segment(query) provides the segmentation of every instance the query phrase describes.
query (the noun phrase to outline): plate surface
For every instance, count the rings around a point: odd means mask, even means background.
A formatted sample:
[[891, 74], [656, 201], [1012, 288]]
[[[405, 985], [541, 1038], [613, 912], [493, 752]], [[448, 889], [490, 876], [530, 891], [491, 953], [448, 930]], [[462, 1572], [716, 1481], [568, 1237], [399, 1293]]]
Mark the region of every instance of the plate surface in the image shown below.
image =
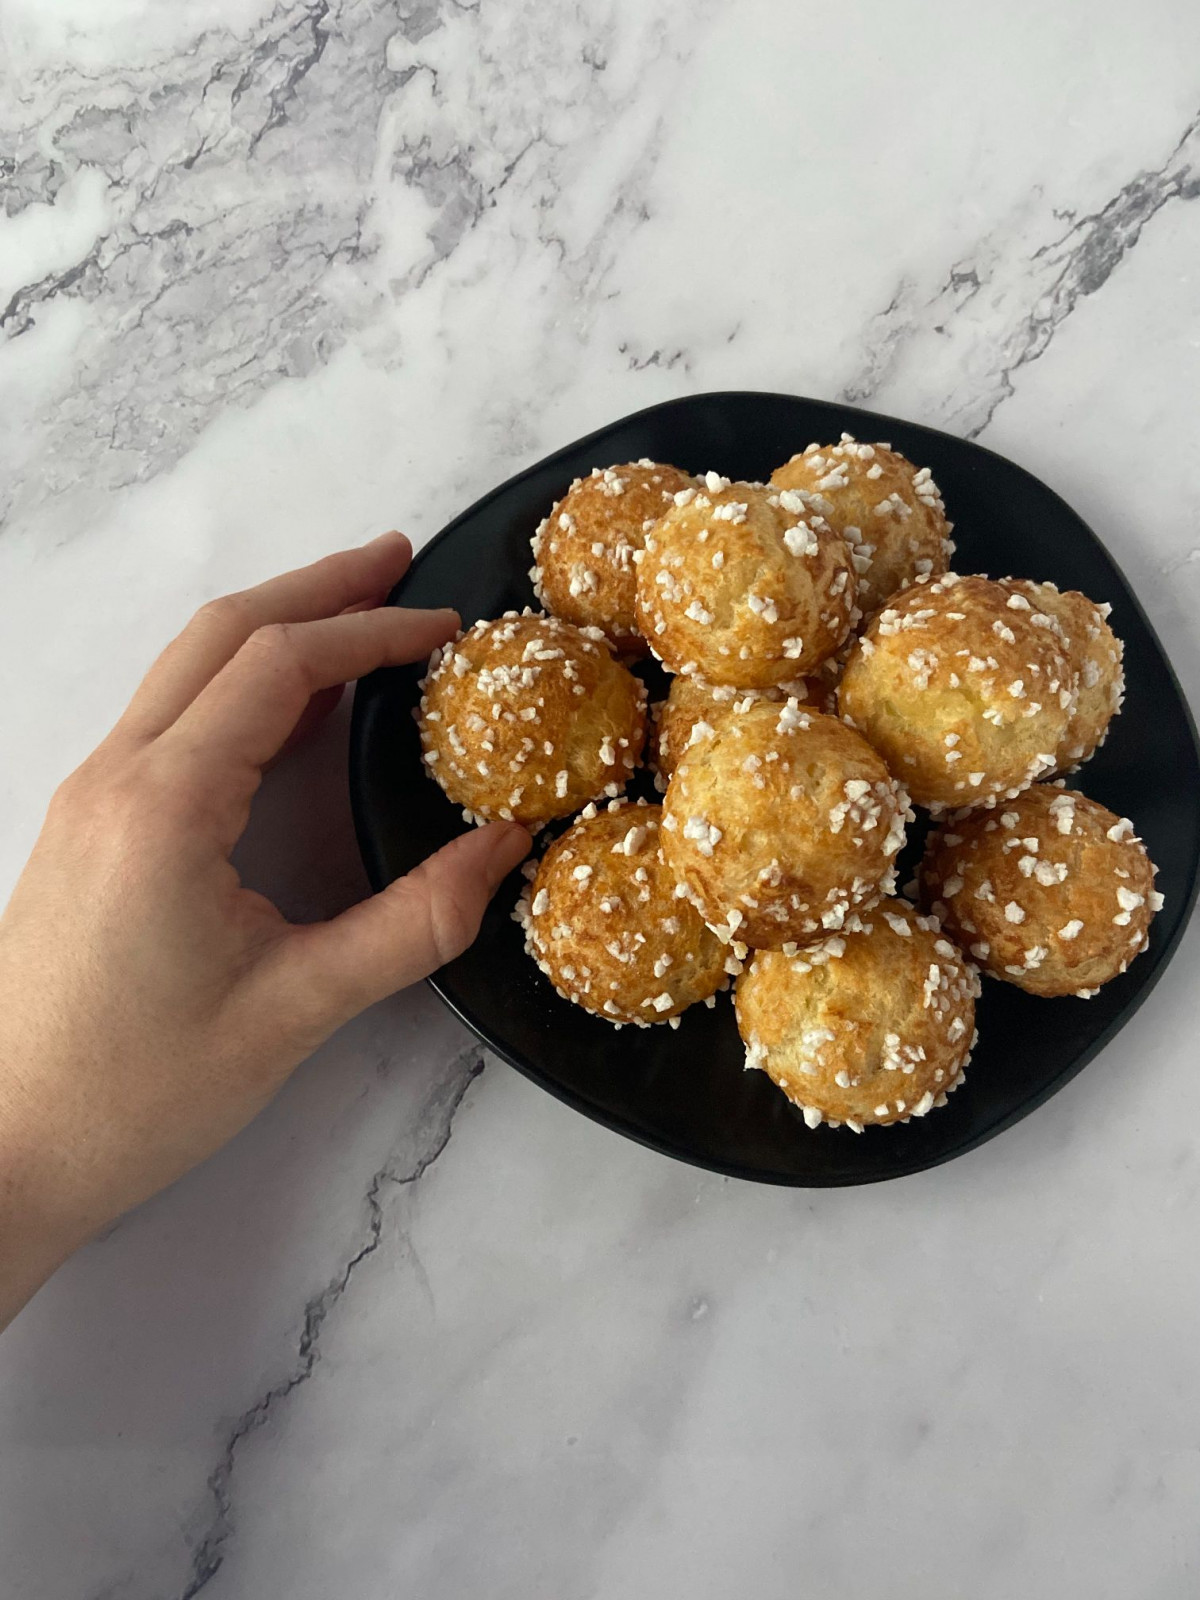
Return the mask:
[[[1120, 815], [1131, 815], [1158, 867], [1165, 908], [1152, 924], [1150, 948], [1093, 1000], [1041, 1000], [987, 979], [978, 1009], [980, 1040], [964, 1084], [944, 1107], [921, 1121], [886, 1128], [811, 1130], [762, 1072], [746, 1072], [729, 996], [684, 1014], [680, 1028], [615, 1029], [557, 996], [524, 952], [521, 932], [509, 916], [521, 883], [517, 875], [499, 891], [473, 948], [430, 980], [437, 992], [491, 1049], [555, 1095], [602, 1123], [669, 1155], [734, 1176], [792, 1185], [827, 1186], [869, 1182], [910, 1173], [963, 1154], [1028, 1114], [1071, 1078], [1116, 1034], [1153, 987], [1177, 944], [1195, 896], [1200, 855], [1200, 759], [1193, 720], [1164, 652], [1121, 572], [1080, 518], [1053, 492], [1018, 466], [978, 446], [920, 426], [830, 403], [768, 393], [723, 392], [672, 400], [614, 423], [542, 461], [480, 499], [423, 549], [389, 600], [395, 604], [457, 607], [465, 624], [532, 603], [529, 539], [537, 523], [576, 475], [644, 455], [695, 472], [713, 469], [735, 479], [760, 479], [811, 440], [835, 441], [844, 429], [867, 441], [885, 439], [934, 473], [955, 524], [956, 570], [1049, 580], [1113, 604], [1112, 625], [1125, 644], [1128, 693], [1105, 746], [1072, 783]], [[421, 669], [388, 669], [361, 682], [356, 693], [350, 752], [351, 793], [360, 847], [371, 883], [378, 891], [464, 828], [458, 811], [424, 774], [412, 715]]]

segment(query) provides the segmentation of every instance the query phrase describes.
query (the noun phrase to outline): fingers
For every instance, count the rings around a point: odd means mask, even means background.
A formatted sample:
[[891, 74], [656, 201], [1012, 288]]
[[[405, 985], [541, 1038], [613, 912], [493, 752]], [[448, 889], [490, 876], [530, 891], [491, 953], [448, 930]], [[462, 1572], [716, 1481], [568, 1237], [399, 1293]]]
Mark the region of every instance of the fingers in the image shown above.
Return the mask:
[[461, 954], [476, 937], [484, 910], [497, 887], [527, 855], [531, 841], [526, 829], [511, 823], [494, 823], [457, 837], [405, 877], [331, 921], [297, 928], [267, 958], [273, 965], [267, 981], [284, 989], [287, 1006], [304, 1021], [314, 1043], [370, 1004], [414, 982]]
[[314, 695], [383, 667], [421, 660], [455, 633], [459, 619], [453, 611], [422, 611], [385, 607], [298, 624], [277, 624], [256, 631], [183, 712], [159, 742], [165, 754], [194, 764], [196, 782], [211, 779], [219, 785], [230, 770], [259, 769], [277, 755], [296, 727]]
[[152, 666], [117, 727], [147, 739], [169, 728], [198, 694], [237, 653], [257, 629], [275, 624], [308, 622], [378, 602], [402, 576], [412, 556], [411, 544], [404, 535], [393, 531], [357, 549], [340, 552], [246, 590], [217, 599], [202, 608]]

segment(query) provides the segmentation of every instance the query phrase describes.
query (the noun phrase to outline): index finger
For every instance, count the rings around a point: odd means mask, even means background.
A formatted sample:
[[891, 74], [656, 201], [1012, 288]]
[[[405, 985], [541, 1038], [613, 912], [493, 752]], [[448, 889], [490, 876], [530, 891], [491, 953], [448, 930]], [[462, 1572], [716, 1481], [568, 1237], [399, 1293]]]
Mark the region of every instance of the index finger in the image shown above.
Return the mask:
[[404, 573], [412, 556], [411, 544], [404, 535], [393, 531], [361, 547], [336, 553], [245, 590], [215, 599], [202, 607], [152, 665], [117, 726], [149, 739], [169, 728], [210, 681], [231, 661], [257, 629], [275, 624], [301, 623], [337, 615], [349, 608], [380, 599]]

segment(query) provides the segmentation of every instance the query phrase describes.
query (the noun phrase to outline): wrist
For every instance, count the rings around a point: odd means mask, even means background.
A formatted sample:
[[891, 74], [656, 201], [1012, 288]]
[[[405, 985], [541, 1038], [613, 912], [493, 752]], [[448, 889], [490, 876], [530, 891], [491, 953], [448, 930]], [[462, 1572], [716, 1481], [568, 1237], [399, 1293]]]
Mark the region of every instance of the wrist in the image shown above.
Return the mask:
[[107, 1220], [89, 1215], [90, 1208], [83, 1202], [61, 1132], [40, 1111], [12, 1064], [0, 1054], [0, 1330], [68, 1257]]

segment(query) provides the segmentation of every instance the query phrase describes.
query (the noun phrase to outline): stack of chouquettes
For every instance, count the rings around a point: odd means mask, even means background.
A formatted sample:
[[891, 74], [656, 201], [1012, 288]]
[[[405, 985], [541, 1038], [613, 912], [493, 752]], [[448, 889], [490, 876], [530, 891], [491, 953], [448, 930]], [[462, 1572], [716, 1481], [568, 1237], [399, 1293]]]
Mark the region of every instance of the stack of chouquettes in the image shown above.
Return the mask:
[[[1040, 996], [1091, 996], [1146, 946], [1149, 922], [1160, 905], [1151, 864], [1132, 824], [1062, 783], [1099, 746], [1122, 699], [1122, 652], [1101, 604], [1045, 583], [950, 573], [951, 527], [930, 472], [888, 447], [843, 439], [795, 454], [763, 484], [692, 475], [649, 459], [597, 469], [572, 485], [534, 534], [533, 588], [543, 609], [478, 622], [431, 661], [417, 715], [427, 770], [472, 822], [511, 817], [532, 828], [575, 816], [543, 853], [517, 909], [531, 955], [561, 996], [617, 1026], [669, 1023], [736, 979], [735, 1007], [748, 1067], [763, 1069], [814, 1126], [889, 1124], [924, 1115], [961, 1083], [972, 1047], [979, 971]], [[917, 804], [935, 818], [913, 901], [897, 896], [894, 863]], [[645, 687], [628, 666], [649, 649], [672, 675], [668, 696], [648, 714]], [[620, 798], [643, 758], [654, 770], [662, 804]]]

